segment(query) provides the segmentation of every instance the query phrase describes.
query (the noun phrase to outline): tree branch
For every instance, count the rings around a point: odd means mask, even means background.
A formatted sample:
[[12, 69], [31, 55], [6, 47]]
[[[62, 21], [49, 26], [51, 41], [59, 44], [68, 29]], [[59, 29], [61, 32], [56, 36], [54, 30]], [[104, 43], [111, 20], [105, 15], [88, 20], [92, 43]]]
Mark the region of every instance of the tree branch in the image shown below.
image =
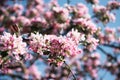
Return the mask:
[[108, 53], [99, 46], [96, 48], [98, 49], [102, 52], [104, 53], [102, 54], [108, 55], [110, 53]]
[[6, 76], [10, 76], [12, 78], [18, 78], [23, 80], [27, 80], [25, 78], [20, 75], [7, 73], [8, 74], [4, 73], [0, 73], [0, 76], [3, 76], [1, 77]]
[[119, 45], [111, 44], [103, 44], [103, 46], [105, 46], [115, 48], [120, 49], [120, 43]]
[[108, 56], [115, 61], [117, 61], [117, 58], [114, 56], [110, 54], [103, 49], [99, 46], [96, 48], [99, 49], [102, 53], [103, 51], [103, 55], [104, 53], [107, 57]]

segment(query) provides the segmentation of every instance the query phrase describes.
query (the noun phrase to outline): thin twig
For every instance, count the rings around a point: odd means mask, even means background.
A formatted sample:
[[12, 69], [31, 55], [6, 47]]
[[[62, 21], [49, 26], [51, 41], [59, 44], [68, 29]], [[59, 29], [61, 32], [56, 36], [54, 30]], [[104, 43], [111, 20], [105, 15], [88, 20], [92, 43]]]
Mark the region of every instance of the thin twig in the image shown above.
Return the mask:
[[72, 80], [77, 80], [76, 77], [72, 71], [69, 65], [64, 61], [64, 63], [70, 71], [74, 79]]
[[107, 55], [109, 54], [105, 51], [99, 46], [96, 48], [98, 49], [104, 53], [106, 55]]

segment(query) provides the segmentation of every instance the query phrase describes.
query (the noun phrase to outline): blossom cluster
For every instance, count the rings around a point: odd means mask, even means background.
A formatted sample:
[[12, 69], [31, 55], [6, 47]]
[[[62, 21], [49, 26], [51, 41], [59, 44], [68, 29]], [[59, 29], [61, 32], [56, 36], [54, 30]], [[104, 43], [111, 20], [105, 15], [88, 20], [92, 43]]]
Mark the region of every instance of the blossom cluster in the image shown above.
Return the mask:
[[24, 56], [27, 52], [26, 46], [27, 46], [25, 42], [23, 42], [22, 36], [17, 37], [14, 33], [14, 35], [9, 34], [11, 33], [4, 32], [4, 34], [0, 36], [0, 51], [4, 52], [5, 50], [7, 52], [9, 56], [10, 56], [14, 59], [15, 57], [16, 60], [20, 60], [22, 58], [19, 56]]
[[119, 37], [120, 31], [119, 33], [119, 28], [114, 29], [116, 28], [112, 28], [106, 27], [104, 31], [104, 33], [99, 32], [98, 35], [99, 40], [101, 44], [109, 44], [113, 42], [115, 42], [119, 43], [119, 39], [120, 35]]
[[76, 4], [76, 6], [68, 6], [66, 7], [70, 10], [70, 14], [71, 13], [73, 18], [81, 18], [82, 17], [89, 18], [89, 16], [88, 11], [89, 13], [87, 6], [81, 3], [77, 3], [79, 4]]
[[84, 66], [87, 72], [91, 74], [91, 75], [95, 80], [97, 78], [97, 74], [96, 74], [98, 70], [97, 67], [101, 64], [100, 61], [100, 54], [98, 53], [93, 53], [90, 55], [84, 55], [83, 60], [85, 61]]
[[69, 36], [69, 34], [73, 35], [71, 34], [76, 33], [73, 31], [71, 32], [73, 33], [68, 33], [68, 36], [60, 36], [58, 37], [54, 35], [44, 35], [44, 36], [40, 34], [39, 33], [35, 34], [32, 33], [30, 37], [29, 36], [30, 40], [29, 45], [29, 49], [36, 53], [40, 54], [41, 55], [48, 55], [48, 58], [49, 62], [54, 63], [63, 62], [65, 57], [68, 57], [76, 55], [82, 53], [82, 50], [78, 48], [79, 39], [83, 38], [84, 40], [84, 36], [76, 32], [77, 33], [75, 34], [79, 34], [75, 36], [77, 37], [73, 36]]
[[110, 1], [109, 3], [108, 1], [107, 8], [110, 10], [119, 9], [120, 5], [120, 2], [114, 1]]
[[105, 24], [111, 21], [113, 21], [114, 23], [115, 19], [115, 14], [109, 11], [105, 6], [96, 5], [94, 6], [93, 7], [93, 8], [95, 15], [99, 20]]
[[75, 19], [74, 18], [73, 23], [79, 31], [84, 33], [85, 34], [92, 34], [96, 32], [97, 30], [97, 28], [95, 24], [90, 20], [85, 19], [81, 18], [79, 19]]

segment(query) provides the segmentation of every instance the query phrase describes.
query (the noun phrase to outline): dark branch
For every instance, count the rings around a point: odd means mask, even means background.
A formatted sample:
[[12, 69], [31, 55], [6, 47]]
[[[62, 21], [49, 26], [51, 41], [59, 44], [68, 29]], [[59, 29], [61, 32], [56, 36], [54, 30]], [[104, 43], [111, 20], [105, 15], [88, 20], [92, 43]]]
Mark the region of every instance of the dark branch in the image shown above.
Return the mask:
[[117, 61], [117, 58], [114, 56], [107, 52], [99, 46], [96, 48], [99, 49], [102, 53], [103, 51], [103, 55], [104, 53], [107, 57], [108, 56], [115, 61]]
[[108, 55], [110, 53], [108, 53], [99, 46], [96, 48], [98, 49], [102, 52], [104, 53], [102, 54]]
[[103, 46], [112, 47], [113, 48], [120, 49], [120, 43], [119, 45], [111, 44], [103, 44]]
[[4, 77], [2, 76], [8, 76], [12, 78], [18, 78], [22, 80], [27, 80], [25, 78], [20, 75], [7, 73], [8, 74], [2, 73], [0, 73], [0, 76]]

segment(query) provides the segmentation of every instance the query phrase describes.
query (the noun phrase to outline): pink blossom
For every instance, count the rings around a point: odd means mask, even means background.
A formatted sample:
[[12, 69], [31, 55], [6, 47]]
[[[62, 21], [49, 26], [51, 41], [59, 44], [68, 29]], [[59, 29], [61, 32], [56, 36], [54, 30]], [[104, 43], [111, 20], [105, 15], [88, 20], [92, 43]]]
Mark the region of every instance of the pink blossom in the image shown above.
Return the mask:
[[110, 13], [109, 16], [110, 20], [114, 22], [116, 19], [115, 15], [112, 13]]
[[100, 54], [98, 53], [94, 53], [90, 55], [92, 56], [90, 57], [100, 59]]
[[0, 22], [2, 22], [4, 18], [4, 15], [1, 15], [0, 18]]
[[99, 39], [99, 41], [102, 45], [103, 44], [105, 43], [104, 38], [105, 35], [103, 33], [99, 33], [98, 35]]
[[31, 21], [34, 22], [40, 22], [45, 23], [47, 21], [45, 19], [40, 17], [35, 17], [37, 18], [32, 18]]
[[[39, 4], [39, 5], [36, 6], [36, 8], [39, 12], [43, 13], [44, 11], [44, 7], [43, 9], [44, 6]], [[40, 0], [40, 2], [41, 2], [41, 1]]]
[[105, 33], [108, 34], [115, 34], [115, 28], [111, 28], [107, 27], [105, 29]]
[[22, 15], [24, 9], [22, 5], [20, 4], [15, 4], [13, 5], [13, 9], [16, 13], [16, 14], [20, 16], [21, 15]]
[[86, 7], [87, 6], [81, 3], [78, 3], [76, 6], [77, 10], [79, 15], [82, 16], [88, 13], [88, 8]]
[[17, 21], [16, 20], [16, 17], [14, 16], [10, 16], [10, 20], [13, 22]]
[[36, 17], [40, 16], [39, 12], [40, 11], [36, 9], [38, 8], [29, 8], [26, 12], [26, 16], [31, 18], [32, 17]]
[[14, 4], [13, 9], [16, 10], [23, 10], [24, 9], [22, 5], [20, 4]]
[[39, 33], [35, 34], [32, 33], [30, 37], [31, 40], [29, 45], [31, 50], [35, 52], [35, 53], [39, 53], [40, 55], [44, 55], [44, 52], [48, 51], [50, 53], [47, 53], [51, 56], [53, 56], [49, 58], [49, 62], [53, 62], [57, 63], [56, 62], [57, 57], [59, 59], [61, 57], [60, 61], [58, 61], [58, 65], [63, 64], [60, 62], [64, 61], [62, 59], [62, 57], [68, 57], [76, 55], [81, 53], [82, 52], [81, 49], [78, 48], [78, 44], [75, 43], [75, 41], [73, 41], [73, 39], [63, 36], [60, 36], [58, 37], [54, 35], [47, 35], [43, 36], [40, 34]]
[[96, 5], [98, 6], [93, 6], [93, 9], [95, 14], [98, 19], [99, 20], [103, 22], [105, 24], [111, 21], [115, 21], [115, 19], [116, 19], [114, 14], [109, 11], [105, 6], [100, 6]]
[[114, 41], [115, 39], [115, 29], [113, 28], [106, 27], [105, 30], [105, 34], [108, 34], [104, 36], [106, 37], [106, 40], [110, 41]]
[[5, 28], [4, 27], [0, 27], [0, 34], [4, 32]]
[[45, 44], [45, 42], [42, 35], [38, 33], [37, 34], [33, 34], [33, 32], [30, 37], [31, 41], [30, 40], [30, 45], [29, 45], [31, 50], [32, 50], [36, 53], [43, 54], [42, 50], [44, 50], [42, 48]]
[[[68, 56], [73, 55], [75, 55], [81, 53], [81, 51], [77, 48], [78, 46], [74, 43], [75, 42], [71, 40], [73, 39], [62, 37], [56, 37], [56, 36], [49, 39], [50, 41], [49, 40], [50, 44], [49, 46], [51, 47], [49, 48], [52, 53], [58, 53], [58, 56], [60, 54], [61, 55], [70, 57]], [[70, 45], [71, 45], [71, 46], [70, 47]]]
[[51, 0], [49, 6], [50, 4], [50, 7], [56, 6], [60, 6], [59, 5], [57, 0]]
[[97, 73], [97, 71], [98, 70], [94, 69], [91, 71], [91, 75], [93, 78], [97, 78], [99, 76], [95, 73]]
[[63, 21], [63, 22], [67, 20], [69, 17], [69, 12], [66, 8], [60, 7], [53, 7], [54, 14], [53, 14], [58, 21]]
[[104, 37], [106, 37], [106, 41], [110, 42], [114, 42], [115, 40], [115, 36], [113, 34], [109, 34]]
[[45, 14], [45, 18], [50, 19], [54, 18], [53, 17], [53, 13], [50, 11], [46, 11], [48, 12], [45, 12], [44, 16]]
[[44, 4], [44, 0], [35, 0], [36, 3], [40, 5], [43, 5]]
[[7, 10], [11, 10], [11, 7], [9, 6], [8, 5], [7, 9], [2, 7], [0, 10], [5, 14], [3, 15], [7, 15], [8, 17], [9, 13]]
[[99, 66], [101, 64], [100, 61], [101, 60], [94, 60], [93, 62], [94, 66]]
[[93, 36], [88, 36], [86, 41], [88, 41], [86, 42], [90, 45], [87, 46], [87, 49], [91, 51], [95, 50], [98, 45], [99, 40], [92, 37]]
[[75, 41], [76, 44], [79, 44], [80, 41], [84, 41], [85, 39], [85, 35], [81, 33], [78, 32], [78, 30], [71, 29], [73, 30], [71, 31], [67, 34], [67, 37], [73, 39], [71, 40]]
[[105, 13], [106, 11], [107, 10], [105, 6], [104, 6], [96, 5], [98, 6], [93, 6], [94, 13], [100, 13], [98, 12], [102, 13], [101, 12]]

